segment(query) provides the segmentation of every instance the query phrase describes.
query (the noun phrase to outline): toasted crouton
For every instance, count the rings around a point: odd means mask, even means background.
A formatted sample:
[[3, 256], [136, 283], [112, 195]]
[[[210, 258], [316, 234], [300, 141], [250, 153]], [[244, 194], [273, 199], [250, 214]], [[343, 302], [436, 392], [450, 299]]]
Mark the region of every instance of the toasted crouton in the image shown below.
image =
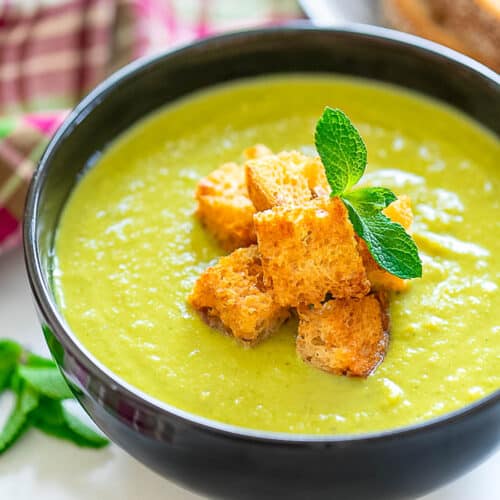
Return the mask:
[[[408, 281], [395, 276], [384, 270], [377, 264], [371, 255], [365, 242], [358, 237], [358, 248], [363, 260], [367, 272], [368, 278], [371, 283], [374, 290], [379, 290], [384, 289], [396, 291], [404, 291], [408, 285]], [[409, 230], [413, 221], [413, 214], [411, 206], [411, 200], [407, 195], [402, 195], [395, 201], [388, 206], [383, 212], [388, 217], [395, 222], [399, 223], [407, 230]]]
[[289, 207], [277, 206], [265, 211], [256, 213], [254, 217], [259, 249], [261, 255], [265, 284], [272, 289], [276, 301], [283, 306], [295, 307], [301, 304], [319, 304], [329, 294], [336, 298], [359, 297], [367, 294], [370, 287], [362, 261], [358, 252], [353, 228], [348, 219], [347, 210], [339, 198], [322, 197], [305, 202], [299, 207]]
[[402, 225], [407, 231], [411, 229], [411, 226], [413, 222], [413, 213], [412, 209], [411, 200], [409, 196], [405, 195], [400, 195], [398, 198], [383, 210], [384, 214], [393, 221], [398, 223]]
[[309, 160], [303, 165], [303, 174], [306, 178], [313, 197], [329, 196], [331, 189], [327, 180], [324, 167], [319, 157], [309, 158]]
[[254, 161], [248, 161], [245, 165], [247, 185], [249, 196], [258, 212], [278, 205], [287, 206], [295, 206], [314, 198], [328, 195], [330, 190], [320, 157], [308, 157], [296, 151], [290, 152], [284, 152], [274, 155], [263, 155]]
[[208, 324], [229, 334], [245, 344], [253, 344], [267, 336], [281, 325], [289, 316], [288, 310], [280, 306], [274, 301], [272, 295], [263, 287], [262, 270], [261, 262], [256, 244], [249, 247], [236, 250], [231, 254], [221, 258], [216, 265], [207, 269], [198, 279], [191, 294], [188, 298], [189, 303], [198, 310]]
[[255, 145], [247, 148], [243, 151], [243, 155], [246, 160], [256, 159], [261, 157], [271, 155], [272, 151], [266, 146], [262, 144], [255, 144]]
[[277, 205], [290, 206], [299, 205], [311, 199], [311, 192], [308, 185], [307, 179], [303, 174], [303, 167], [310, 159], [297, 151], [291, 151], [263, 157], [245, 162], [246, 179], [249, 196], [257, 211], [265, 210]]
[[237, 248], [244, 247], [256, 242], [253, 220], [254, 207], [248, 196], [245, 179], [244, 167], [232, 162], [223, 165], [204, 178], [200, 180], [196, 188], [195, 197], [198, 202], [196, 214], [204, 225], [214, 236], [219, 242], [223, 249], [229, 252]]
[[385, 356], [388, 340], [384, 308], [374, 295], [358, 298], [332, 300], [313, 308], [302, 306], [298, 308], [299, 318], [299, 326], [296, 344], [298, 354], [307, 362], [321, 369], [335, 374], [365, 377], [372, 373]]

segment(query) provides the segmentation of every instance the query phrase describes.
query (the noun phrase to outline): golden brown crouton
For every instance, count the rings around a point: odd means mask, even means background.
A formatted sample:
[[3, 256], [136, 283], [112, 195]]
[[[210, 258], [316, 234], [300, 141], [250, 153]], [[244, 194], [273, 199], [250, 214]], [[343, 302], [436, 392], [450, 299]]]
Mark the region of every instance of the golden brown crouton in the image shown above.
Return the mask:
[[246, 160], [250, 160], [273, 154], [272, 151], [266, 146], [262, 144], [257, 144], [247, 148], [243, 151], [243, 155]]
[[299, 205], [311, 199], [311, 192], [309, 188], [307, 179], [303, 174], [303, 167], [310, 159], [297, 151], [291, 151], [263, 157], [245, 162], [246, 179], [249, 196], [258, 212], [278, 205], [289, 206]]
[[198, 202], [196, 214], [204, 225], [214, 236], [219, 242], [223, 249], [229, 252], [237, 248], [248, 246], [256, 241], [253, 221], [254, 207], [248, 196], [245, 180], [245, 175], [243, 166], [233, 163], [228, 163], [223, 165], [204, 178], [200, 180], [196, 188], [195, 197]]
[[405, 195], [400, 195], [396, 200], [383, 210], [384, 214], [393, 221], [398, 223], [402, 225], [406, 230], [410, 230], [411, 226], [413, 222], [413, 213], [412, 209], [411, 200], [409, 196]]
[[277, 205], [288, 206], [295, 206], [316, 197], [329, 195], [330, 190], [320, 157], [308, 157], [296, 151], [290, 152], [284, 152], [274, 155], [266, 155], [254, 161], [249, 161], [245, 164], [247, 184], [249, 195], [257, 211], [265, 210]]
[[302, 306], [298, 308], [299, 318], [299, 326], [296, 344], [298, 354], [307, 362], [321, 369], [335, 374], [365, 377], [375, 370], [378, 365], [384, 358], [388, 343], [388, 337], [385, 318], [386, 312], [381, 304], [373, 294], [364, 297], [332, 300], [313, 308]]
[[266, 285], [272, 289], [276, 301], [283, 306], [297, 306], [301, 304], [319, 304], [329, 294], [336, 298], [359, 297], [367, 294], [370, 287], [362, 261], [358, 252], [353, 228], [348, 219], [346, 208], [339, 198], [322, 197], [305, 202], [299, 207], [289, 207], [277, 206], [263, 212], [256, 213], [254, 218]]
[[236, 250], [231, 254], [221, 258], [216, 265], [207, 269], [198, 279], [191, 294], [188, 298], [189, 303], [198, 310], [208, 324], [229, 334], [246, 344], [252, 344], [264, 338], [280, 326], [289, 316], [288, 310], [280, 306], [274, 301], [272, 295], [263, 287], [262, 268], [256, 244], [249, 247]]
[[[365, 242], [358, 237], [358, 248], [363, 260], [367, 272], [368, 278], [372, 285], [372, 288], [376, 290], [386, 289], [396, 291], [404, 291], [408, 285], [408, 281], [395, 276], [384, 270], [377, 264], [371, 255]], [[409, 230], [413, 221], [413, 213], [411, 207], [411, 200], [407, 195], [402, 195], [385, 209], [383, 213], [392, 220], [399, 223], [407, 230]]]
[[328, 183], [323, 165], [319, 157], [309, 158], [309, 160], [304, 165], [303, 170], [303, 174], [306, 178], [313, 197], [329, 196], [331, 189]]

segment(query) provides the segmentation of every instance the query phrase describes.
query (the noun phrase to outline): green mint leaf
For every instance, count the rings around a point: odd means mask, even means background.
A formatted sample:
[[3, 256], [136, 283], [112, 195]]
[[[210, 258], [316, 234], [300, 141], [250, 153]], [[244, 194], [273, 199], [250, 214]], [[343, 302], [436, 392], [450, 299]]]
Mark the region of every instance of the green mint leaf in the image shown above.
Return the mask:
[[15, 405], [3, 428], [0, 432], [0, 455], [14, 444], [27, 429], [29, 415], [37, 406], [39, 399], [38, 393], [32, 388], [26, 385], [24, 385], [17, 396]]
[[62, 405], [60, 400], [54, 400], [44, 397], [42, 397], [37, 408], [33, 412], [31, 416], [31, 422], [35, 425], [42, 422], [52, 426], [61, 426], [65, 424], [65, 421], [62, 412]]
[[4, 427], [0, 432], [0, 455], [12, 446], [29, 427], [33, 426], [50, 435], [67, 440], [84, 447], [100, 448], [110, 443], [106, 438], [86, 425], [64, 408], [61, 401], [65, 399], [74, 398], [59, 370], [53, 361], [25, 351], [17, 343], [3, 338], [0, 342], [0, 392], [8, 386], [16, 395], [16, 401]]
[[30, 367], [56, 367], [55, 363], [52, 359], [48, 359], [27, 351], [25, 359], [23, 364]]
[[71, 442], [79, 446], [85, 446], [86, 443], [82, 443], [78, 436], [75, 436], [73, 432], [64, 424], [60, 425], [42, 421], [38, 421], [33, 423], [34, 427], [48, 435], [56, 438]]
[[367, 154], [366, 147], [358, 131], [342, 111], [326, 107], [316, 127], [315, 136], [315, 145], [324, 166], [327, 179], [332, 190], [331, 196], [339, 196], [358, 182], [365, 171], [367, 160]]
[[73, 395], [67, 384], [61, 374], [58, 368], [54, 367], [38, 366], [29, 366], [25, 365], [18, 368], [18, 373], [21, 378], [41, 394], [55, 400], [74, 398]]
[[63, 408], [63, 413], [67, 426], [74, 433], [73, 441], [81, 446], [100, 448], [105, 446], [110, 443], [106, 438], [89, 427], [79, 419]]
[[393, 222], [381, 212], [366, 216], [348, 199], [342, 198], [348, 210], [350, 220], [356, 232], [366, 243], [371, 254], [377, 263], [384, 269], [395, 276], [405, 279], [421, 277], [422, 273], [422, 265], [415, 242], [411, 238], [400, 224]]
[[20, 345], [15, 342], [5, 339], [0, 339], [0, 394], [8, 387], [10, 386], [11, 378], [22, 352]]
[[100, 448], [105, 446], [110, 443], [106, 438], [94, 431], [65, 409], [60, 401], [56, 401], [43, 398], [38, 408], [33, 412], [31, 420], [35, 427], [49, 435], [72, 442], [78, 446], [94, 448]]
[[397, 199], [396, 195], [389, 189], [381, 187], [368, 187], [355, 190], [345, 194], [341, 198], [346, 199], [356, 208], [357, 212], [364, 216], [374, 215], [382, 210]]

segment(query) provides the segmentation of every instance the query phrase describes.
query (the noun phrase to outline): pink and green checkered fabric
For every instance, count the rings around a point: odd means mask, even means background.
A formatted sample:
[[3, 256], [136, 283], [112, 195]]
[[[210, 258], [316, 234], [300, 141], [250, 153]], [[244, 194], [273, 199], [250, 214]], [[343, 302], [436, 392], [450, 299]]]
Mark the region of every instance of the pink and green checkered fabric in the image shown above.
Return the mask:
[[223, 0], [0, 0], [0, 254], [20, 243], [20, 227], [27, 188], [37, 161], [50, 137], [61, 123], [69, 109], [87, 92], [108, 74], [132, 59], [194, 39], [227, 30], [283, 22], [300, 16], [300, 10], [295, 0], [259, 0], [245, 1]]

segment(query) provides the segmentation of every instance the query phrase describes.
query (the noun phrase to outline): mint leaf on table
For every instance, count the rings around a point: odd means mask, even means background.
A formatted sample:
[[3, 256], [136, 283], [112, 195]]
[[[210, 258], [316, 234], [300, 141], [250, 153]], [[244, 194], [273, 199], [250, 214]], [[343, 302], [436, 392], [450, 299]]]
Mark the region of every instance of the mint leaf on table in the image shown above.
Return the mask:
[[72, 393], [57, 367], [37, 366], [20, 366], [18, 369], [19, 376], [42, 395], [46, 396], [53, 399], [69, 399], [73, 397]]
[[81, 446], [99, 448], [108, 445], [108, 440], [101, 435], [97, 433], [87, 426], [80, 420], [63, 407], [63, 415], [67, 428], [72, 434], [71, 440]]
[[53, 360], [49, 359], [43, 357], [30, 352], [25, 352], [25, 358], [23, 364], [30, 367], [58, 367]]
[[95, 448], [100, 448], [105, 446], [110, 442], [105, 438], [83, 423], [76, 417], [66, 410], [60, 401], [49, 400], [45, 399], [33, 413], [32, 418], [32, 424], [40, 430], [47, 434], [62, 439], [68, 440], [80, 446]]
[[2, 339], [0, 341], [0, 393], [10, 384], [10, 380], [21, 355], [22, 349], [17, 343], [8, 340]]
[[326, 175], [332, 191], [332, 196], [338, 196], [355, 185], [361, 178], [366, 167], [367, 159], [366, 147], [359, 133], [346, 115], [340, 110], [327, 107], [317, 124], [315, 134], [315, 144], [324, 166]]
[[62, 415], [62, 409], [61, 402], [48, 399], [49, 398], [42, 398], [39, 404], [33, 413], [31, 420], [33, 425], [37, 426], [42, 423], [52, 427], [59, 426], [64, 424], [64, 419]]
[[0, 454], [4, 452], [27, 430], [29, 414], [35, 409], [38, 404], [39, 397], [37, 392], [28, 386], [23, 386], [19, 393], [17, 395], [16, 402], [3, 428], [0, 432]]
[[331, 188], [331, 197], [337, 196], [342, 200], [348, 211], [349, 218], [358, 236], [365, 241], [372, 256], [379, 266], [395, 276], [405, 279], [422, 277], [422, 265], [416, 245], [411, 237], [401, 225], [392, 221], [381, 211], [397, 199], [393, 192], [383, 187], [373, 187], [350, 190], [360, 180], [366, 168], [367, 158], [366, 147], [358, 131], [342, 111], [327, 107], [317, 124], [315, 134], [315, 144], [325, 170], [326, 177]]
[[80, 446], [95, 448], [100, 448], [110, 443], [107, 439], [87, 426], [64, 408], [62, 401], [74, 397], [57, 367], [53, 361], [22, 350], [20, 344], [3, 338], [0, 342], [0, 393], [9, 388], [16, 396], [15, 404], [3, 429], [0, 430], [0, 455], [17, 441], [29, 427], [34, 427], [50, 435], [70, 441]]

